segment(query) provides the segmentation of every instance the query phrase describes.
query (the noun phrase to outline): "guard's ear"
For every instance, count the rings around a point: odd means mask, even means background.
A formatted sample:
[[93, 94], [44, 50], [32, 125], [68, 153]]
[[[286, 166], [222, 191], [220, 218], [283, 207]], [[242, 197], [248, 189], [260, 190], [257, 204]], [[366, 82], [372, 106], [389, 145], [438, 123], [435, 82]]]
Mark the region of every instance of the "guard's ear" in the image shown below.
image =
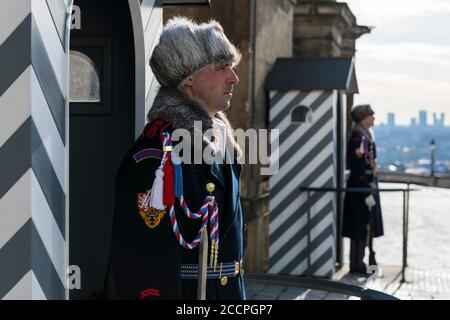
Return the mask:
[[193, 79], [194, 78], [190, 77], [186, 79], [184, 85], [190, 87], [194, 86], [193, 85]]

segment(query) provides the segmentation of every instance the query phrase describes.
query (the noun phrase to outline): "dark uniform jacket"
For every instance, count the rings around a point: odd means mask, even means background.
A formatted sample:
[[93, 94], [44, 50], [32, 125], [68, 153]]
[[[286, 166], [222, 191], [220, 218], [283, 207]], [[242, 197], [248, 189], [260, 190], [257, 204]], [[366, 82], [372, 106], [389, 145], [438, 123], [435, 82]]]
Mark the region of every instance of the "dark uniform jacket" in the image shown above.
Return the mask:
[[[181, 279], [180, 270], [182, 264], [198, 264], [198, 248], [189, 250], [182, 247], [175, 236], [168, 211], [164, 214], [157, 225], [150, 229], [139, 212], [139, 196], [152, 188], [156, 170], [161, 163], [162, 149], [161, 132], [171, 133], [175, 129], [186, 129], [193, 135], [194, 121], [201, 121], [204, 130], [213, 128], [213, 121], [201, 106], [175, 90], [161, 89], [156, 98], [149, 117], [149, 122], [141, 135], [123, 159], [116, 178], [116, 199], [114, 217], [110, 265], [108, 275], [108, 293], [110, 297], [121, 299], [197, 299], [197, 279]], [[183, 188], [184, 197], [191, 212], [197, 212], [205, 199], [210, 194], [206, 189], [207, 183], [213, 183], [216, 189], [211, 193], [216, 199], [219, 209], [219, 217], [220, 239], [217, 268], [223, 263], [241, 262], [243, 255], [243, 220], [240, 199], [240, 183], [241, 165], [236, 160], [234, 164], [219, 164], [215, 162], [211, 164], [182, 164]], [[206, 299], [245, 299], [245, 294], [241, 268], [232, 276], [228, 276], [225, 282], [218, 279], [207, 279]], [[176, 199], [175, 204], [176, 217], [181, 234], [187, 242], [192, 242], [201, 226], [201, 219], [195, 220], [187, 218]], [[230, 125], [224, 114], [219, 113], [215, 116], [222, 121], [230, 131]], [[204, 136], [201, 143], [203, 147], [210, 145], [214, 141]], [[227, 142], [238, 152], [238, 148], [233, 139]], [[208, 266], [210, 249], [208, 247]]]
[[[371, 160], [376, 160], [376, 148], [375, 143], [369, 133], [358, 125], [353, 130], [348, 143], [347, 152], [348, 167], [351, 171], [347, 183], [347, 188], [370, 188], [374, 186], [378, 187], [377, 181], [373, 174]], [[369, 220], [369, 209], [365, 203], [365, 199], [371, 193], [353, 193], [347, 192], [345, 195], [344, 205], [343, 228], [343, 236], [355, 239], [365, 240], [367, 236], [367, 224]], [[383, 226], [380, 203], [379, 193], [375, 193], [374, 196], [376, 201], [375, 212], [373, 219], [373, 236], [378, 237], [383, 235]], [[357, 154], [356, 150], [360, 150], [364, 153]]]

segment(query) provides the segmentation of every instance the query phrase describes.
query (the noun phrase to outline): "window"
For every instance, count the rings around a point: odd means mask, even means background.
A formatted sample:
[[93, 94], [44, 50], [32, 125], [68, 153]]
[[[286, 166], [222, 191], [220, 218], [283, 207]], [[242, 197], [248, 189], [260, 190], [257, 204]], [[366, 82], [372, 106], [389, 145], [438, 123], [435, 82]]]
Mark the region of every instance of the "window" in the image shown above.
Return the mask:
[[83, 115], [89, 114], [91, 115], [96, 114], [101, 115], [112, 114], [112, 62], [112, 42], [110, 37], [71, 36], [69, 86], [69, 90], [70, 114]]
[[79, 51], [71, 50], [70, 53], [70, 102], [81, 103], [96, 103], [101, 101], [99, 73], [93, 61], [85, 54]]
[[302, 105], [301, 105], [294, 108], [291, 113], [291, 119], [292, 123], [296, 124], [307, 123], [305, 122], [311, 123], [312, 121], [312, 111], [309, 107]]

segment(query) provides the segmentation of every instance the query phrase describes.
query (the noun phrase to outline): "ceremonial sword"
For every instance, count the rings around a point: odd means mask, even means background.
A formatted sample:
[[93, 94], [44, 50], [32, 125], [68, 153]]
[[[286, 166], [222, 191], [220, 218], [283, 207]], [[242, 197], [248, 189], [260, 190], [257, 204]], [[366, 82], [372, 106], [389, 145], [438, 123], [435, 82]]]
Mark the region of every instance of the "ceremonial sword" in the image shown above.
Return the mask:
[[197, 300], [206, 300], [206, 294], [207, 272], [207, 268], [208, 246], [208, 234], [206, 225], [202, 228], [202, 232], [199, 247], [199, 252], [198, 273], [198, 277]]

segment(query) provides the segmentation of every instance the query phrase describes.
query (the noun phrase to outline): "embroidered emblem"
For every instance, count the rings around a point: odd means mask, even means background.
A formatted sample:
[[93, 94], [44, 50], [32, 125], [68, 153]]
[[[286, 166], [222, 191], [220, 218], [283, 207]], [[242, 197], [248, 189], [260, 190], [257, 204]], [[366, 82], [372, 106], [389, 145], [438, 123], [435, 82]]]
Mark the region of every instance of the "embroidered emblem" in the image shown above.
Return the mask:
[[153, 158], [161, 160], [163, 156], [163, 151], [162, 151], [158, 149], [148, 148], [150, 149], [145, 149], [140, 151], [133, 155], [133, 157], [136, 163], [138, 163], [143, 160], [150, 158]]
[[159, 210], [152, 208], [148, 206], [151, 190], [146, 191], [148, 192], [142, 193], [138, 193], [138, 207], [141, 218], [144, 219], [147, 226], [152, 229], [156, 228], [160, 223], [165, 214], [165, 210]]

